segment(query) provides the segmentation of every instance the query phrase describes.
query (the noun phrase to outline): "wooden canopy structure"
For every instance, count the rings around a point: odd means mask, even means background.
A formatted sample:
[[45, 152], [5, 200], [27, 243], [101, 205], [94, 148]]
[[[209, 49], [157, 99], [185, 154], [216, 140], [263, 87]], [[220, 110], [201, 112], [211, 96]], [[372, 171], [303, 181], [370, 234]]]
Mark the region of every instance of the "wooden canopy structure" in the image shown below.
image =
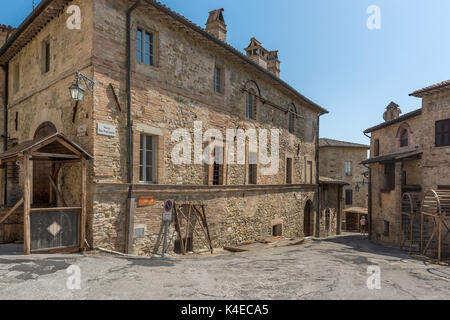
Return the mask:
[[[73, 252], [80, 250], [84, 250], [86, 230], [87, 161], [93, 157], [82, 148], [60, 133], [55, 133], [48, 136], [21, 143], [0, 155], [0, 167], [5, 168], [9, 163], [23, 165], [23, 197], [11, 208], [7, 210], [5, 215], [0, 216], [0, 225], [8, 220], [23, 205], [23, 241], [25, 254], [36, 253]], [[81, 169], [80, 176], [80, 184], [81, 198], [78, 207], [68, 207], [62, 194], [61, 189], [57, 187], [55, 180], [61, 170], [63, 164], [74, 164], [80, 164]], [[33, 164], [38, 165], [43, 162], [51, 163], [52, 173], [48, 175], [48, 185], [40, 180], [38, 185], [33, 184]], [[51, 196], [48, 204], [33, 203], [33, 188], [49, 188]]]
[[421, 210], [421, 225], [420, 248], [422, 254], [424, 255], [433, 254], [437, 259], [439, 261], [450, 258], [450, 190], [430, 190], [424, 194]]

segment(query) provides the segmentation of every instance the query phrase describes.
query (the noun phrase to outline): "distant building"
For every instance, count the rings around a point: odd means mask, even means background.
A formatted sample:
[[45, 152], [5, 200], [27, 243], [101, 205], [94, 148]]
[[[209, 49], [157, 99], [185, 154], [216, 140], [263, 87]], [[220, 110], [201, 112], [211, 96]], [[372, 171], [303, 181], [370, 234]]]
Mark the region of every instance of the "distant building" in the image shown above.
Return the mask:
[[346, 183], [346, 185], [342, 185], [341, 197], [343, 198], [342, 203], [343, 210], [346, 214], [342, 216], [342, 227], [344, 230], [355, 231], [359, 230], [358, 225], [355, 221], [359, 221], [362, 212], [367, 214], [368, 178], [368, 169], [361, 162], [367, 160], [367, 154], [370, 147], [367, 145], [328, 139], [320, 139], [319, 144], [319, 171], [321, 177], [326, 177]]
[[[371, 179], [370, 197], [371, 233], [372, 238], [380, 241], [403, 246], [411, 237], [420, 238], [420, 223], [423, 228], [423, 238], [433, 238], [434, 223], [439, 223], [440, 218], [433, 222], [433, 217], [428, 221], [427, 216], [419, 216], [435, 201], [440, 201], [440, 206], [434, 207], [434, 214], [441, 209], [443, 214], [442, 221], [449, 227], [450, 207], [447, 207], [450, 184], [450, 82], [448, 81], [413, 92], [411, 96], [422, 98], [422, 108], [403, 115], [398, 105], [392, 102], [387, 108], [383, 116], [385, 122], [366, 130], [364, 134], [371, 134], [371, 158], [363, 163], [370, 165]], [[437, 251], [437, 243], [442, 242], [442, 253], [449, 252], [450, 236], [447, 229], [442, 226], [441, 239], [435, 242], [431, 240], [428, 247]], [[436, 200], [423, 202], [425, 194], [431, 189]], [[419, 215], [412, 224], [411, 217]], [[427, 243], [423, 243], [420, 247], [424, 250]], [[416, 240], [412, 245], [419, 247]], [[437, 229], [435, 235], [441, 232]]]

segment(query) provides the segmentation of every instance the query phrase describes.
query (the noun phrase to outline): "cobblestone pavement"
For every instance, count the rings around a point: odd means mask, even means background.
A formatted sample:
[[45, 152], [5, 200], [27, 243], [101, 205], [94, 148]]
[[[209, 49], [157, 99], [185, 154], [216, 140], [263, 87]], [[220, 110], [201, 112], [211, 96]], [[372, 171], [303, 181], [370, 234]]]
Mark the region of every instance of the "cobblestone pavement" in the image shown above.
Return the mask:
[[[88, 255], [18, 256], [0, 255], [0, 299], [274, 299], [450, 299], [450, 268], [432, 265], [412, 259], [397, 249], [368, 242], [363, 236], [347, 235], [325, 240], [310, 240], [302, 245], [207, 257], [188, 258], [165, 261], [158, 258], [146, 259], [133, 259], [104, 255]], [[81, 290], [67, 290], [67, 268], [72, 265], [80, 266], [81, 273]], [[367, 289], [367, 268], [373, 264], [381, 268], [381, 290], [371, 290]]]

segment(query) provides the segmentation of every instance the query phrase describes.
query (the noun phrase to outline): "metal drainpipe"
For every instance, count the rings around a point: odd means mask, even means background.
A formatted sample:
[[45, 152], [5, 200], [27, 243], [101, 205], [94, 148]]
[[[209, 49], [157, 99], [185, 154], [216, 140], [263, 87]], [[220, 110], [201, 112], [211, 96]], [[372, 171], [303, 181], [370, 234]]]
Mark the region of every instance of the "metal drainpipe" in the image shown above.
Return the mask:
[[[372, 227], [373, 229], [372, 218], [372, 170], [369, 165], [364, 165], [367, 169], [368, 167], [369, 172], [368, 199], [368, 210], [369, 230], [369, 240], [373, 240], [373, 232]], [[371, 139], [371, 136], [367, 135], [364, 131], [364, 135], [370, 139]]]
[[131, 110], [131, 105], [132, 101], [131, 96], [131, 24], [131, 16], [134, 10], [141, 4], [141, 0], [137, 0], [127, 11], [126, 15], [127, 31], [126, 47], [127, 61], [127, 73], [126, 77], [127, 97], [127, 129], [128, 151], [128, 184], [129, 184], [127, 201], [128, 205], [126, 227], [126, 233], [125, 252], [128, 253], [132, 252], [133, 248], [134, 220], [134, 212], [135, 202], [132, 198], [133, 186], [133, 136]]
[[316, 232], [316, 237], [320, 237], [320, 219], [321, 215], [320, 208], [320, 186], [319, 159], [319, 144], [320, 124], [320, 114], [317, 118], [317, 132], [316, 151], [316, 155], [315, 159], [316, 163], [316, 182], [318, 186], [317, 199], [317, 206], [316, 223], [315, 234]]
[[133, 143], [132, 130], [131, 107], [131, 51], [131, 16], [133, 11], [141, 4], [141, 0], [137, 0], [132, 7], [129, 8], [127, 12], [127, 39], [126, 43], [127, 59], [127, 75], [126, 79], [127, 95], [127, 117], [128, 151], [128, 182], [132, 187], [133, 179]]
[[[3, 151], [5, 152], [7, 151], [8, 135], [8, 108], [9, 96], [8, 98], [9, 92], [9, 61], [6, 65], [2, 66], [4, 70], [5, 74], [5, 87], [4, 108], [4, 131], [3, 135], [4, 141]], [[4, 203], [6, 206], [8, 197], [7, 188], [7, 167], [5, 167], [4, 174]]]

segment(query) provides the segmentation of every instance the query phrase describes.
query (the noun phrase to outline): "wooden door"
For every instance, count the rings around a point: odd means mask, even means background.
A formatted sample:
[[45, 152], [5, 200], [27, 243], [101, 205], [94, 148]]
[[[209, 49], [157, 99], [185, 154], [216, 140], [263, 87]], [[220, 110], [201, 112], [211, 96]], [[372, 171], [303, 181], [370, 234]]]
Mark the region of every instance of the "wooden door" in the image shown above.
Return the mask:
[[311, 203], [308, 201], [305, 207], [304, 214], [304, 236], [307, 237], [312, 236], [311, 229]]
[[[33, 162], [33, 199], [32, 197], [33, 204], [49, 204], [50, 200], [50, 187], [49, 177], [52, 173], [53, 169], [53, 164], [50, 162], [39, 162]], [[34, 138], [43, 138], [57, 132], [56, 127], [50, 122], [42, 123], [36, 131]]]

